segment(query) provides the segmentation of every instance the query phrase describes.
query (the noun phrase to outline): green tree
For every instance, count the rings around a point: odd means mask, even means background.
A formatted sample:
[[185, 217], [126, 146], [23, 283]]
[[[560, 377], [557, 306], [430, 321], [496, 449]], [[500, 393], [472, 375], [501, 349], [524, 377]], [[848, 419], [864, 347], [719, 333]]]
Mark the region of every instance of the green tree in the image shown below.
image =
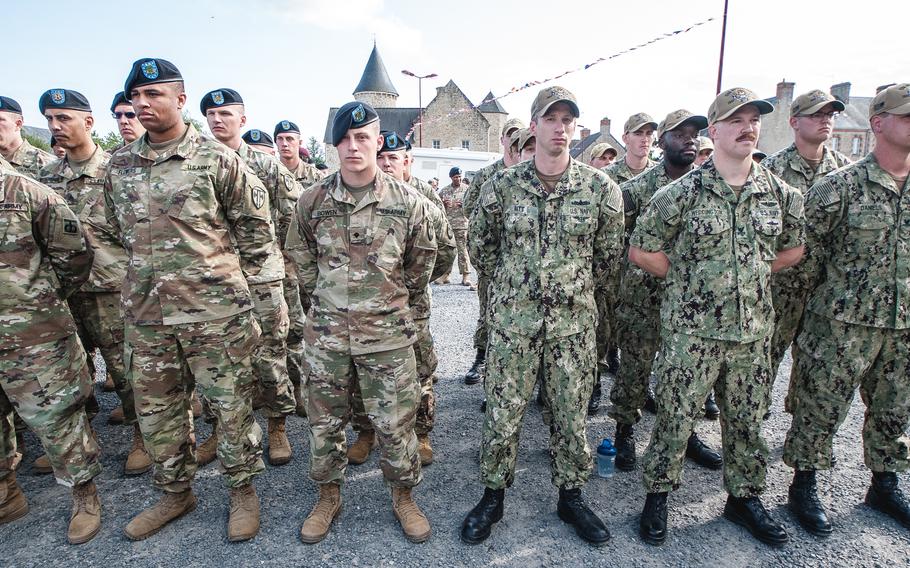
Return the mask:
[[101, 146], [103, 150], [109, 151], [122, 145], [123, 145], [124, 141], [118, 133], [114, 132], [109, 132], [102, 137], [93, 131], [92, 134], [92, 138], [95, 143]]
[[206, 127], [203, 123], [191, 116], [187, 110], [184, 110], [182, 115], [184, 122], [188, 122], [194, 126], [200, 133], [209, 133]]
[[312, 162], [317, 165], [325, 163], [325, 154], [323, 145], [312, 135], [308, 140], [305, 146], [308, 151], [309, 151]]
[[24, 139], [30, 143], [31, 145], [43, 150], [50, 152], [51, 150], [50, 145], [42, 139], [31, 135], [27, 134], [23, 131], [22, 135]]

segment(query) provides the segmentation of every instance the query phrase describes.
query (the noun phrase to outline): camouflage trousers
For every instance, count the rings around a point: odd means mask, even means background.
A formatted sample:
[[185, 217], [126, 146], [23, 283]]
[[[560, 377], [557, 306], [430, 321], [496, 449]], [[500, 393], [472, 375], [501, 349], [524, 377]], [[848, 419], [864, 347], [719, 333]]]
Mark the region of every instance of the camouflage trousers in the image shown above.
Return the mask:
[[190, 441], [191, 423], [191, 397], [194, 386], [214, 416], [218, 439], [217, 454], [225, 471], [227, 487], [242, 487], [264, 470], [261, 446], [262, 431], [254, 419], [252, 408], [253, 375], [250, 356], [260, 337], [260, 328], [249, 311], [230, 317], [212, 321], [173, 325], [136, 326], [128, 324], [126, 328], [126, 349], [127, 375], [133, 386], [138, 418], [145, 446], [154, 464], [154, 484], [167, 492], [181, 492], [190, 488], [197, 468], [194, 449]]
[[622, 362], [610, 392], [611, 408], [608, 415], [620, 424], [633, 425], [641, 420], [641, 409], [646, 401], [653, 364], [660, 347], [660, 311], [623, 305], [621, 315], [617, 321], [617, 341], [623, 355]]
[[799, 368], [790, 394], [793, 418], [784, 446], [783, 462], [798, 470], [823, 470], [831, 467], [832, 445], [834, 436], [848, 414], [857, 386], [866, 408], [862, 430], [865, 464], [873, 472], [902, 472], [908, 470], [910, 443], [907, 433], [910, 423], [910, 330], [882, 329], [844, 323], [807, 311], [802, 331], [798, 337], [795, 364]]
[[[414, 347], [417, 375], [420, 380], [420, 390], [421, 397], [416, 416], [415, 431], [417, 435], [428, 435], [432, 430], [435, 423], [435, 409], [436, 403], [433, 385], [433, 378], [438, 365], [438, 361], [429, 327], [429, 319], [414, 320], [417, 331]], [[351, 399], [352, 424], [354, 431], [359, 433], [373, 431], [373, 426], [364, 409], [363, 398], [359, 383], [356, 379]]]
[[302, 305], [299, 281], [285, 279], [283, 283], [285, 300], [288, 307], [289, 325], [287, 337], [287, 367], [288, 375], [291, 385], [295, 386], [299, 385], [303, 374], [303, 332], [305, 325], [305, 312]]
[[643, 480], [647, 492], [667, 492], [679, 488], [687, 442], [708, 393], [713, 386], [719, 408], [724, 462], [724, 484], [728, 493], [735, 497], [756, 496], [764, 490], [767, 466], [768, 448], [761, 434], [762, 419], [767, 407], [766, 390], [771, 387], [770, 358], [770, 337], [753, 342], [741, 343], [696, 337], [662, 329], [660, 353], [656, 365], [657, 376], [656, 397], [658, 411], [650, 442], [643, 459]]
[[477, 287], [479, 307], [479, 314], [476, 329], [473, 340], [473, 345], [475, 349], [485, 351], [487, 347], [488, 337], [488, 323], [489, 293], [490, 279], [488, 275], [478, 272], [478, 282]]
[[[16, 350], [0, 350], [0, 415], [7, 416], [14, 407], [27, 425], [39, 438], [53, 469], [57, 481], [67, 487], [90, 481], [101, 472], [100, 449], [91, 430], [84, 408], [86, 400], [92, 391], [92, 382], [88, 372], [85, 353], [77, 336], [72, 335], [65, 338]], [[2, 451], [0, 457], [0, 480], [11, 472], [12, 460], [16, 453], [15, 433], [8, 420], [2, 420]]]
[[[787, 351], [794, 342], [800, 330], [804, 312], [810, 290], [805, 288], [786, 287], [774, 284], [774, 280], [772, 277], [772, 300], [775, 313], [775, 327], [771, 345], [771, 361], [773, 377], [777, 376], [778, 369]], [[790, 384], [785, 402], [785, 408], [787, 412], [791, 412], [790, 396], [795, 380], [796, 365], [792, 365], [791, 369]], [[767, 395], [771, 397], [771, 390]], [[795, 346], [793, 350], [795, 356]]]
[[[469, 274], [470, 270], [470, 265], [467, 244], [467, 228], [463, 229], [453, 229], [456, 245], [457, 257], [457, 261], [459, 272], [462, 276]], [[447, 275], [451, 272], [447, 271]]]
[[617, 348], [617, 342], [619, 333], [618, 328], [617, 314], [611, 314], [608, 300], [598, 293], [596, 300], [598, 315], [598, 320], [596, 336], [597, 363], [599, 364], [604, 361], [608, 351], [613, 348]]
[[77, 292], [68, 298], [68, 304], [77, 326], [77, 331], [88, 357], [90, 377], [94, 378], [94, 366], [92, 354], [99, 349], [108, 372], [113, 380], [117, 395], [122, 405], [125, 425], [136, 423], [136, 415], [132, 389], [126, 377], [123, 358], [124, 350], [124, 325], [120, 307], [120, 291], [103, 293], [87, 292]]
[[572, 489], [583, 486], [589, 477], [593, 465], [591, 452], [586, 439], [586, 410], [593, 386], [595, 371], [595, 330], [591, 329], [566, 337], [551, 339], [521, 336], [491, 326], [485, 386], [487, 405], [482, 433], [480, 474], [482, 483], [491, 490], [510, 487], [514, 480], [522, 420], [539, 377], [551, 413], [550, 432], [551, 480], [556, 487]]
[[289, 335], [289, 305], [285, 300], [283, 290], [285, 286], [275, 282], [251, 286], [254, 308], [253, 313], [262, 331], [262, 336], [252, 356], [253, 371], [263, 402], [262, 414], [268, 418], [275, 418], [289, 415], [295, 412], [295, 401], [288, 369], [288, 360], [290, 356], [287, 342]]
[[347, 464], [345, 426], [351, 415], [351, 398], [355, 383], [359, 383], [366, 415], [377, 434], [381, 451], [380, 466], [386, 480], [391, 486], [414, 487], [422, 480], [417, 438], [414, 428], [420, 393], [413, 348], [408, 347], [361, 355], [330, 351], [306, 344], [304, 348], [307, 373], [307, 412], [309, 424], [310, 458], [310, 476], [313, 482], [342, 484]]

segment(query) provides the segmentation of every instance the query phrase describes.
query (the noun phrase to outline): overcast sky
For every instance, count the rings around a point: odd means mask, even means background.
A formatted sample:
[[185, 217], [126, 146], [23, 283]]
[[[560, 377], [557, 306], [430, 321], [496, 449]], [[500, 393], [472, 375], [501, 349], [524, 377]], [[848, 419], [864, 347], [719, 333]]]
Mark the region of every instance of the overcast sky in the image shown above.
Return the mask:
[[[298, 122], [305, 134], [322, 140], [328, 108], [350, 101], [375, 39], [399, 96], [398, 106], [417, 106], [417, 81], [400, 73], [405, 68], [420, 74], [437, 73], [439, 78], [424, 81], [424, 105], [435, 95], [435, 88], [452, 79], [477, 105], [489, 90], [500, 96], [514, 87], [554, 76], [711, 17], [715, 21], [553, 82], [575, 92], [582, 112], [579, 124], [596, 130], [603, 115], [611, 117], [617, 138], [627, 116], [645, 110], [659, 120], [673, 109], [686, 108], [705, 115], [715, 92], [723, 0], [548, 2], [392, 0], [159, 0], [153, 3], [44, 0], [3, 0], [4, 57], [0, 58], [0, 93], [20, 101], [28, 125], [47, 126], [36, 107], [40, 94], [50, 88], [71, 88], [86, 94], [94, 108], [98, 133], [117, 129], [108, 111], [112, 96], [120, 89], [134, 59], [157, 56], [174, 62], [185, 77], [190, 114], [201, 119], [198, 102], [207, 91], [221, 87], [238, 89], [246, 103], [249, 127], [270, 131], [282, 118]], [[730, 0], [723, 86], [746, 86], [769, 98], [782, 78], [796, 82], [797, 93], [850, 80], [854, 96], [871, 96], [879, 84], [910, 81], [910, 59], [905, 42], [910, 3], [892, 0], [869, 0], [860, 3], [771, 0], [756, 2]], [[537, 86], [500, 100], [510, 114], [527, 120]]]

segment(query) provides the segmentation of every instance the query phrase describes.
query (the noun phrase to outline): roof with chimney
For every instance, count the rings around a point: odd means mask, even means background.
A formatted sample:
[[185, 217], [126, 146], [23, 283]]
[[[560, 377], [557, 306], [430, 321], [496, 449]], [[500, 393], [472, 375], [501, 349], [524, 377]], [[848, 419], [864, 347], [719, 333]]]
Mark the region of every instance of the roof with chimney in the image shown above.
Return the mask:
[[[570, 144], [570, 155], [577, 159], [581, 157], [587, 149], [598, 143], [603, 142], [601, 138], [601, 132], [594, 132], [583, 138], [574, 142], [574, 144]], [[618, 154], [622, 155], [625, 149], [624, 145], [610, 133], [606, 142], [616, 149]]]
[[373, 48], [360, 80], [355, 89], [353, 94], [364, 92], [372, 92], [387, 93], [395, 95], [399, 94], [392, 83], [379, 53], [375, 41]]

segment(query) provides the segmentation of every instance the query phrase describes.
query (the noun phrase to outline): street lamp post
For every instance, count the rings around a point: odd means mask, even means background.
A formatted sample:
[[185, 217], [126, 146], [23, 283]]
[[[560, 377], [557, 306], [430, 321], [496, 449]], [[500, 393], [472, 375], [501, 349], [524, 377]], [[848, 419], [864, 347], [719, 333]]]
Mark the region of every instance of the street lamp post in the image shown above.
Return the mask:
[[422, 126], [423, 120], [422, 115], [423, 111], [422, 102], [422, 80], [425, 79], [437, 77], [437, 74], [433, 73], [421, 76], [407, 70], [402, 70], [403, 75], [404, 74], [418, 79], [419, 113], [419, 130], [418, 145], [422, 147], [423, 146], [422, 137]]

